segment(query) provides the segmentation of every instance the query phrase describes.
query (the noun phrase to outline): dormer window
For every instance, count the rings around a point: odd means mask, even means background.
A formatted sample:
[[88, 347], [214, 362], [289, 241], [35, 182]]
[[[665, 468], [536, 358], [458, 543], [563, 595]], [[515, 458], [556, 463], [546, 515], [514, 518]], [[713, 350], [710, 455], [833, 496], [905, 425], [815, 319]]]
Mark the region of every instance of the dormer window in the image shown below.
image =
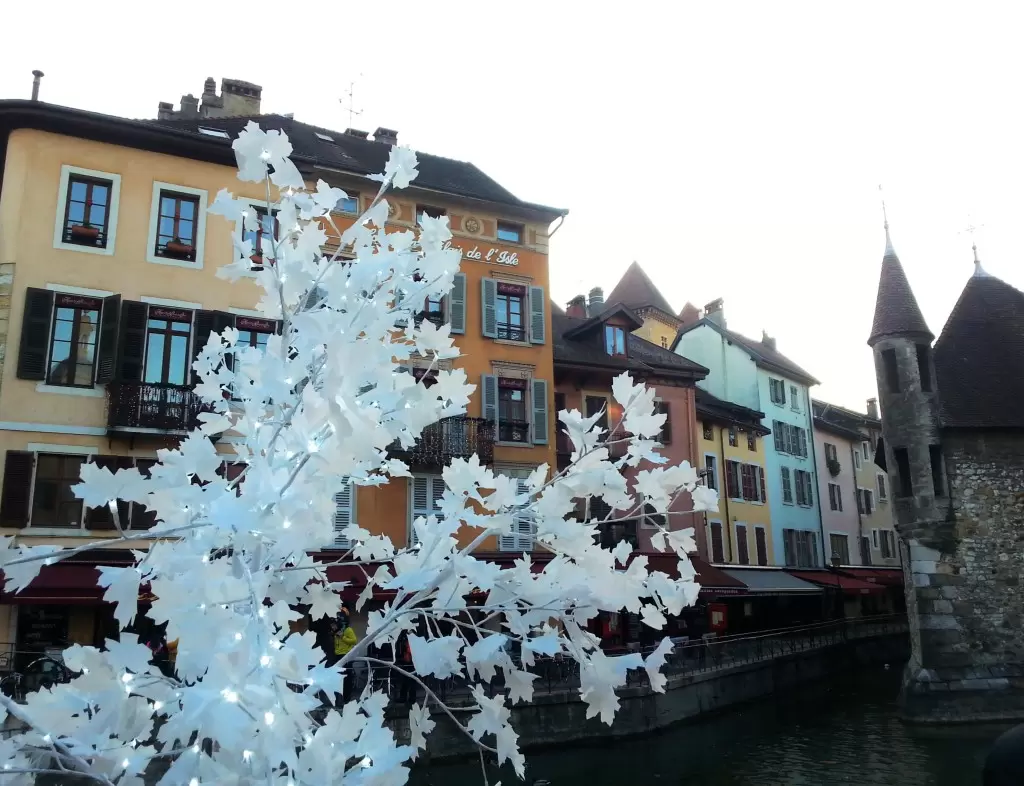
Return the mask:
[[605, 325], [605, 349], [606, 353], [612, 356], [626, 356], [625, 335], [625, 330], [623, 327], [614, 325]]

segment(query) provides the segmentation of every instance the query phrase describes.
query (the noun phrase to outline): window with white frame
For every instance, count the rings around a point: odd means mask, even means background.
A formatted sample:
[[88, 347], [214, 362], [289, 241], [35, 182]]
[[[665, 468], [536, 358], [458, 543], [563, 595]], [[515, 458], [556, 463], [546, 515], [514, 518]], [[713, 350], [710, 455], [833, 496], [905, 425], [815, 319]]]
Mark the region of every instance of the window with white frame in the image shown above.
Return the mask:
[[847, 535], [842, 533], [831, 533], [829, 537], [830, 553], [831, 558], [838, 558], [841, 565], [850, 565], [849, 541]]
[[825, 457], [827, 462], [838, 462], [838, 455], [837, 446], [832, 443], [825, 442], [824, 447]]
[[786, 385], [784, 380], [773, 378], [769, 378], [769, 388], [770, 400], [775, 404], [779, 406], [784, 406], [786, 402]]
[[415, 521], [420, 518], [426, 518], [432, 515], [441, 516], [440, 505], [445, 488], [445, 484], [441, 475], [424, 475], [416, 474], [409, 479], [409, 490], [408, 541], [410, 546], [415, 545], [420, 541], [414, 526]]
[[856, 470], [860, 470], [862, 466], [862, 457], [860, 451], [855, 450], [853, 451], [854, 457], [854, 462]]
[[725, 563], [723, 531], [721, 521], [708, 521], [708, 550], [711, 561], [715, 563]]
[[718, 463], [717, 456], [712, 454], [705, 454], [705, 486], [710, 489], [719, 490], [718, 471]]
[[895, 533], [891, 530], [880, 530], [881, 540], [881, 556], [885, 559], [891, 559], [896, 556]]
[[782, 500], [784, 504], [793, 504], [793, 491], [791, 474], [791, 470], [787, 467], [782, 467], [780, 471], [781, 472], [782, 494]]
[[207, 191], [170, 183], [154, 182], [151, 206], [147, 259], [151, 263], [202, 269], [203, 264], [207, 207]]
[[781, 421], [775, 420], [772, 428], [776, 452], [806, 458], [808, 454], [807, 434], [806, 429]]
[[829, 482], [828, 486], [830, 509], [833, 511], [842, 511], [842, 501], [841, 488], [839, 484]]
[[872, 529], [871, 533], [872, 535], [872, 541], [874, 549], [880, 549], [879, 529]]
[[334, 494], [335, 507], [334, 520], [334, 548], [347, 550], [352, 546], [346, 533], [348, 526], [356, 523], [356, 488], [348, 477], [342, 479], [343, 487]]
[[858, 509], [861, 514], [866, 515], [870, 515], [874, 510], [874, 500], [872, 490], [864, 488], [858, 488]]
[[[499, 537], [499, 547], [500, 551], [527, 552], [533, 550], [533, 524], [529, 516], [518, 515], [513, 518], [512, 531]], [[513, 470], [501, 470], [496, 473], [515, 478], [517, 482], [516, 494], [528, 494], [527, 480], [531, 470], [519, 469]]]
[[879, 502], [887, 502], [888, 498], [887, 489], [887, 476], [883, 473], [877, 473], [877, 489]]
[[120, 175], [81, 168], [69, 165], [62, 165], [53, 242], [54, 248], [107, 255], [114, 254], [116, 234], [120, 184]]
[[784, 560], [787, 567], [806, 568], [819, 567], [816, 533], [809, 531], [790, 529], [783, 529]]
[[796, 503], [800, 506], [809, 507], [813, 505], [813, 496], [811, 475], [808, 471], [802, 470], [794, 470], [793, 474], [796, 496]]
[[737, 551], [737, 562], [741, 565], [750, 565], [749, 551], [749, 547], [747, 535], [747, 525], [740, 523], [735, 523], [735, 532]]
[[800, 405], [798, 393], [798, 389], [796, 385], [790, 385], [790, 401], [792, 410], [798, 412], [800, 411]]
[[861, 444], [861, 450], [864, 461], [869, 461], [872, 459], [871, 452], [871, 443], [868, 441], [863, 441]]

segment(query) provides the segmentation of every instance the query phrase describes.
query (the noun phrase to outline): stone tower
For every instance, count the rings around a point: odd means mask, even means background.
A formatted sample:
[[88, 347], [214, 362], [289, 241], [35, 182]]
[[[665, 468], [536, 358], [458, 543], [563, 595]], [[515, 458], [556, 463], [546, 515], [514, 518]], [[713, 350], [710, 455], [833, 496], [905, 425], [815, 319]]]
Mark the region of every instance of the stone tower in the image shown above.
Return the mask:
[[873, 351], [880, 402], [885, 460], [901, 547], [912, 649], [903, 684], [903, 709], [907, 719], [931, 722], [1010, 719], [1024, 716], [1024, 635], [1021, 631], [1024, 567], [1021, 545], [1024, 520], [1024, 407], [1024, 354], [1024, 295], [976, 269], [935, 345], [889, 237], [886, 222], [886, 242], [869, 345]]

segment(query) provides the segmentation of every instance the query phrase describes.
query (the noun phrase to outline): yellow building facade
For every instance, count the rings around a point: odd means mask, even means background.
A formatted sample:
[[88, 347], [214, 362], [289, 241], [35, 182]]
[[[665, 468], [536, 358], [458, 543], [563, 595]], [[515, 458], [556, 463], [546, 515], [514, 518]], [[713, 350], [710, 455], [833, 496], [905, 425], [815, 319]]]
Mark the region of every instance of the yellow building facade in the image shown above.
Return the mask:
[[[114, 534], [112, 516], [104, 510], [85, 510], [70, 490], [84, 461], [111, 467], [151, 467], [158, 449], [171, 446], [194, 425], [198, 403], [191, 391], [191, 361], [211, 331], [233, 324], [254, 347], [278, 327], [254, 311], [259, 289], [251, 279], [230, 283], [215, 276], [217, 268], [232, 261], [232, 224], [205, 211], [220, 189], [227, 188], [266, 212], [264, 186], [239, 182], [230, 143], [244, 122], [233, 118], [156, 122], [132, 121], [28, 101], [0, 101], [0, 347], [0, 451], [5, 465], [0, 487], [0, 532], [26, 544], [77, 545]], [[358, 488], [337, 496], [339, 530], [351, 521], [405, 546], [412, 517], [430, 511], [443, 465], [456, 456], [480, 453], [500, 471], [523, 476], [542, 462], [554, 466], [552, 362], [547, 247], [549, 227], [564, 212], [520, 201], [468, 164], [425, 156], [421, 182], [392, 196], [391, 225], [411, 228], [420, 212], [448, 215], [464, 259], [454, 293], [440, 303], [424, 304], [424, 317], [451, 323], [464, 357], [456, 361], [478, 387], [463, 423], [446, 426], [439, 450], [413, 450], [406, 457], [416, 475], [383, 488]], [[129, 556], [115, 545], [89, 558], [50, 567], [20, 596], [0, 596], [0, 646], [41, 649], [70, 642], [91, 643], [110, 634], [111, 617], [95, 586], [96, 564], [122, 564]], [[391, 143], [316, 128], [270, 114], [259, 119], [263, 128], [280, 128], [292, 136], [298, 166], [310, 185], [320, 178], [349, 192], [334, 218], [344, 229], [377, 189], [365, 176], [381, 169]], [[123, 504], [120, 517], [132, 530], [147, 529], [156, 519], [141, 506]], [[526, 536], [485, 543], [484, 550], [515, 555], [533, 547]], [[218, 448], [231, 458], [229, 434]]]

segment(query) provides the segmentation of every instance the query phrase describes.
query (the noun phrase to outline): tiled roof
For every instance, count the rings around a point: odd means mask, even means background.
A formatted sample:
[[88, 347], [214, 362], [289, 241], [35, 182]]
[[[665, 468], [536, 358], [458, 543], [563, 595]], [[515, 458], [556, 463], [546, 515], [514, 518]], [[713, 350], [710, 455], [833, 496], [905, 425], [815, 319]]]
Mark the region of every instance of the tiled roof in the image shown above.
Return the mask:
[[705, 317], [697, 322], [681, 327], [673, 344], [673, 349], [678, 343], [681, 336], [703, 325], [707, 326], [715, 330], [734, 343], [744, 349], [759, 366], [771, 371], [775, 371], [790, 378], [808, 385], [820, 384], [816, 378], [773, 348], [760, 341], [751, 339], [736, 332], [723, 327], [716, 322]]
[[769, 429], [760, 424], [765, 414], [718, 398], [703, 389], [698, 387], [696, 391], [696, 410], [698, 416], [711, 421], [744, 427], [763, 435], [772, 433]]
[[661, 311], [670, 318], [674, 318], [675, 313], [668, 302], [639, 264], [633, 261], [606, 299], [607, 303], [621, 303], [632, 309], [639, 309], [645, 307], [654, 307]]
[[860, 413], [819, 400], [812, 400], [812, 408], [815, 421], [824, 430], [829, 430], [852, 439], [858, 440], [863, 439], [863, 429], [872, 428], [880, 431], [881, 425], [879, 420], [871, 417], [864, 413]]
[[890, 245], [887, 246], [882, 264], [871, 333], [868, 341], [869, 345], [886, 336], [912, 334], [917, 334], [928, 337], [932, 336], [923, 317], [900, 261]]
[[942, 426], [958, 428], [1024, 428], [1024, 293], [997, 278], [983, 274], [971, 276], [934, 346], [934, 361]]
[[[279, 129], [287, 133], [297, 159], [305, 159], [319, 165], [361, 175], [377, 174], [383, 171], [392, 145], [300, 122], [292, 118], [276, 114], [215, 118], [171, 119], [146, 121], [153, 125], [192, 132], [199, 135], [198, 127], [224, 129], [233, 139], [250, 120], [259, 124], [264, 130]], [[419, 175], [412, 186], [555, 215], [564, 215], [567, 211], [527, 202], [518, 198], [471, 163], [446, 158], [417, 151]], [[225, 139], [224, 143], [230, 146], [231, 139]]]
[[555, 364], [564, 364], [590, 366], [605, 369], [611, 372], [631, 371], [642, 374], [650, 374], [655, 372], [680, 374], [692, 379], [700, 379], [707, 375], [708, 369], [688, 359], [631, 334], [627, 334], [627, 357], [611, 356], [604, 352], [596, 341], [568, 339], [565, 335], [589, 321], [571, 317], [552, 311], [553, 352]]

